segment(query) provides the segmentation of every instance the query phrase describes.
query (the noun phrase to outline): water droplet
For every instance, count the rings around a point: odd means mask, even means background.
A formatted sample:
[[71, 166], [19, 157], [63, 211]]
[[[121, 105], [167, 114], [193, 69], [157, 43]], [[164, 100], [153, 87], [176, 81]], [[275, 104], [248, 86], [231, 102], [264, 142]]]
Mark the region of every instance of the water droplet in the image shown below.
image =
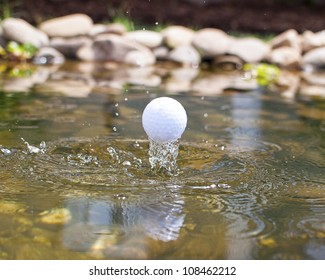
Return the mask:
[[221, 146], [221, 147], [222, 152], [225, 148], [225, 146]]
[[144, 31], [147, 29], [145, 28], [141, 29]]
[[206, 98], [203, 96], [202, 95], [201, 100], [204, 100]]
[[126, 101], [128, 101], [128, 98], [126, 97], [123, 99]]
[[115, 107], [118, 107], [120, 105], [117, 103], [116, 102]]
[[204, 118], [207, 118], [208, 117], [208, 113], [204, 113]]
[[247, 81], [252, 79], [252, 73], [250, 72], [244, 72], [241, 76], [242, 80], [243, 80]]
[[115, 132], [118, 130], [116, 129], [118, 128], [114, 127], [111, 129]]
[[115, 116], [117, 116], [118, 118], [119, 114], [118, 111], [117, 113], [116, 111]]
[[155, 25], [158, 25], [160, 23], [156, 22], [155, 21]]

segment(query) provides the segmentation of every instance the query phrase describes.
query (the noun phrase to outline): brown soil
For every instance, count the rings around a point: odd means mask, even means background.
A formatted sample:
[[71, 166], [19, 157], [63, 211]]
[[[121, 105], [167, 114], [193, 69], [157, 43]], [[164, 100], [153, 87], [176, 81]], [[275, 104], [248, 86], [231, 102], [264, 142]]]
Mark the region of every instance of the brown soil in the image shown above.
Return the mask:
[[[156, 21], [160, 24], [178, 24], [196, 28], [209, 27], [216, 27], [228, 31], [274, 33], [278, 33], [290, 28], [294, 28], [301, 32], [305, 30], [319, 31], [325, 29], [325, 1], [283, 0], [203, 0], [201, 1], [187, 0], [73, 0], [21, 0], [18, 6], [14, 8], [14, 12], [18, 16], [22, 17], [35, 24], [51, 17], [60, 16], [75, 13], [85, 13], [91, 16], [95, 22], [110, 21], [115, 15], [124, 15], [139, 24], [154, 25]], [[311, 1], [314, 4], [306, 4]]]

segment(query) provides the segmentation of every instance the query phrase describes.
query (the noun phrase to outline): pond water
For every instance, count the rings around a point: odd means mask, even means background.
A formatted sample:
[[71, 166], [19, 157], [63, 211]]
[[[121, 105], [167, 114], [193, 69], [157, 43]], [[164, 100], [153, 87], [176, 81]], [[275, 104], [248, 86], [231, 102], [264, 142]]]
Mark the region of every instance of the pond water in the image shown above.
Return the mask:
[[[213, 87], [201, 92], [189, 90], [187, 82], [168, 87], [155, 84], [155, 78], [136, 78], [141, 82], [125, 87], [115, 83], [116, 72], [130, 71], [123, 69], [98, 70], [89, 82], [89, 73], [93, 70], [74, 71], [74, 65], [70, 70], [49, 72], [36, 83], [30, 83], [31, 77], [13, 81], [11, 77], [3, 80], [0, 98], [0, 259], [325, 259], [325, 100], [304, 99], [298, 96], [288, 99], [277, 93], [259, 88], [242, 92], [235, 89], [213, 93]], [[176, 169], [172, 174], [161, 169], [151, 169], [149, 161], [149, 142], [141, 125], [141, 115], [147, 103], [158, 96], [171, 96], [183, 104], [188, 113], [188, 126], [180, 141]]]

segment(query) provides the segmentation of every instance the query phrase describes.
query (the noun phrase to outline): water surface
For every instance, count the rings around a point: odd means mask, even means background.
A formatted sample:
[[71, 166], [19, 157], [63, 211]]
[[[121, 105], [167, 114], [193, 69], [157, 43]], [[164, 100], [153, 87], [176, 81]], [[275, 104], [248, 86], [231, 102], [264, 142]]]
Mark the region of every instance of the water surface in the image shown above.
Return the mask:
[[[209, 88], [201, 91], [189, 89], [187, 81], [169, 87], [154, 83], [162, 76], [141, 79], [141, 73], [136, 75], [137, 84], [129, 78], [127, 87], [115, 83], [116, 71], [98, 71], [90, 77], [97, 83], [95, 87], [89, 79], [92, 68], [75, 76], [75, 71], [49, 72], [41, 82], [24, 87], [8, 79], [4, 80], [0, 96], [0, 259], [325, 259], [325, 101], [321, 99], [285, 98], [278, 93], [259, 88], [242, 92], [235, 90], [220, 91]], [[180, 141], [176, 172], [171, 174], [162, 170], [152, 170], [149, 161], [149, 142], [142, 128], [141, 115], [146, 104], [158, 96], [171, 96], [182, 103], [188, 113], [188, 126]]]

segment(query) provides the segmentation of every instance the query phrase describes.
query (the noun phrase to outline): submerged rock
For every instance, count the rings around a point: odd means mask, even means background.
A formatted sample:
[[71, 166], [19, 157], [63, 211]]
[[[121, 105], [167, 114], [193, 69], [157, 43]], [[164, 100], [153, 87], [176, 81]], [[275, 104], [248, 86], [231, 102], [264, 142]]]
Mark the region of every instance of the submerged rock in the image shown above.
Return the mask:
[[84, 14], [72, 14], [65, 16], [51, 19], [43, 22], [39, 25], [39, 29], [45, 33], [50, 37], [69, 37], [88, 34], [93, 26], [93, 22], [91, 18]]
[[2, 21], [3, 37], [10, 41], [14, 41], [20, 43], [29, 43], [37, 47], [48, 45], [49, 41], [47, 35], [43, 32], [37, 29], [24, 20], [16, 18], [9, 18]]

